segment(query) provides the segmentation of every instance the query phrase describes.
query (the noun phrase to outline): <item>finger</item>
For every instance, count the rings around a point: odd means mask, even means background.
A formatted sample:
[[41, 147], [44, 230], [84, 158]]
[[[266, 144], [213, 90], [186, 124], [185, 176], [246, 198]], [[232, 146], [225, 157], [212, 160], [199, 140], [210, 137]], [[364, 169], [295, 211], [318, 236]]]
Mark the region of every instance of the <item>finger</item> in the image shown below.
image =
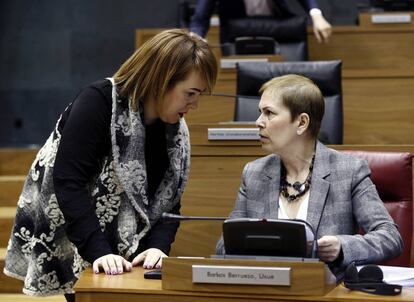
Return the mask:
[[335, 251], [335, 248], [331, 247], [324, 247], [320, 249], [319, 248], [318, 252], [323, 253], [331, 252]]
[[332, 256], [337, 257], [337, 256], [339, 253], [337, 249], [331, 249], [323, 251], [318, 251], [318, 255], [323, 256]]
[[147, 251], [145, 251], [141, 253], [133, 259], [132, 266], [135, 266], [139, 264], [140, 263], [145, 260], [146, 252]]
[[335, 237], [328, 236], [325, 236], [321, 237], [318, 241], [317, 239], [318, 247], [324, 247], [331, 246], [333, 243], [333, 241]]
[[118, 274], [122, 274], [123, 272], [123, 260], [122, 262], [123, 258], [121, 257], [116, 257], [115, 259], [116, 269], [117, 267], [117, 272]]
[[320, 253], [319, 256], [321, 259], [326, 259], [334, 257], [335, 256], [331, 253]]
[[324, 256], [330, 255], [333, 254], [333, 251], [319, 251], [318, 254]]
[[329, 253], [329, 251], [325, 250], [319, 250], [318, 253], [318, 255], [323, 255]]
[[169, 257], [160, 250], [157, 250], [157, 255], [156, 253], [157, 258], [155, 262], [154, 263], [155, 267], [157, 268], [161, 268], [162, 264], [162, 259], [166, 257]]
[[160, 258], [160, 254], [156, 252], [151, 252], [147, 254], [144, 264], [144, 268], [149, 269], [154, 268], [155, 264], [157, 263]]
[[324, 239], [323, 240], [321, 239], [317, 241], [318, 247], [318, 248], [322, 248], [330, 246], [330, 242], [328, 240]]
[[100, 262], [101, 262], [102, 267], [105, 273], [106, 274], [110, 274], [110, 269], [108, 265], [106, 257], [105, 257], [103, 258], [102, 258]]
[[322, 39], [318, 29], [314, 29], [314, 34], [319, 44], [320, 43], [322, 42]]
[[161, 256], [159, 259], [158, 264], [157, 262], [156, 267], [157, 269], [162, 268], [162, 266], [163, 258], [166, 256]]
[[329, 29], [325, 29], [327, 30], [322, 31], [322, 34], [324, 42], [327, 43], [329, 42], [329, 38], [330, 34]]
[[127, 270], [128, 272], [132, 270], [132, 266], [131, 262], [128, 261], [124, 259], [122, 259], [122, 262], [126, 272]]
[[320, 251], [324, 251], [332, 249], [332, 245], [327, 243], [328, 244], [318, 245], [318, 250]]
[[117, 275], [117, 268], [113, 257], [109, 256], [108, 258], [107, 256], [107, 261], [109, 268], [109, 274], [115, 275], [116, 273]]
[[94, 261], [93, 264], [93, 272], [96, 274], [100, 273], [99, 272], [99, 261], [98, 259]]

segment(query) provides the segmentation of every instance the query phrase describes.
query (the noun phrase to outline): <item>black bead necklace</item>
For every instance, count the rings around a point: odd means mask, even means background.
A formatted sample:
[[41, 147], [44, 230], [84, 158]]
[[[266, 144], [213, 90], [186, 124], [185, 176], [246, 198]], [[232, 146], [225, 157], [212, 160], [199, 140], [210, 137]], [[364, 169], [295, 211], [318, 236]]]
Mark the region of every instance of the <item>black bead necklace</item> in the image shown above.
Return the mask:
[[[287, 181], [286, 176], [286, 169], [282, 161], [281, 166], [280, 190], [282, 195], [287, 201], [289, 203], [295, 202], [309, 190], [311, 183], [312, 174], [315, 155], [313, 155], [311, 163], [309, 167], [309, 171], [307, 177], [303, 183], [297, 181], [292, 184]], [[288, 187], [292, 187], [298, 193], [294, 194], [289, 194], [288, 189]]]

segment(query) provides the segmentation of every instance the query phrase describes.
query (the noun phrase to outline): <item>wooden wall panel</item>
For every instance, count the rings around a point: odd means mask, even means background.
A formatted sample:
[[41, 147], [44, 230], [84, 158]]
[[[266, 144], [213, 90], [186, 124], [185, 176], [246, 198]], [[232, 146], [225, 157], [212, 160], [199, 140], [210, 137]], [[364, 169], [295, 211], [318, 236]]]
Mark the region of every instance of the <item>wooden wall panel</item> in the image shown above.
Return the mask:
[[[212, 157], [206, 156], [196, 157], [192, 156], [191, 169], [189, 181], [182, 200], [182, 215], [211, 216], [220, 216], [227, 217], [234, 204], [239, 186], [242, 170], [245, 164], [255, 158], [253, 157]], [[221, 233], [222, 222], [218, 221], [188, 221], [182, 222], [175, 242], [173, 246], [174, 255], [203, 256], [214, 254], [215, 249], [215, 245]]]
[[344, 144], [414, 144], [414, 77], [402, 78], [366, 78], [362, 79], [348, 78], [343, 79], [343, 92], [344, 98], [343, 102], [344, 114]]
[[189, 124], [195, 123], [216, 122], [215, 123], [233, 121], [235, 103], [234, 98], [225, 97], [202, 96], [199, 101], [197, 110], [190, 110], [188, 114], [184, 117]]
[[[414, 45], [414, 29], [395, 29], [391, 28], [383, 29], [363, 29], [356, 27], [350, 27], [335, 27], [329, 43], [325, 44], [320, 44], [312, 37], [308, 35], [309, 49], [309, 60], [330, 60], [341, 59], [343, 62], [343, 70], [377, 70], [392, 71], [395, 76], [399, 69], [404, 73], [414, 75], [414, 55], [412, 51], [412, 45]], [[381, 73], [375, 75], [381, 77]]]

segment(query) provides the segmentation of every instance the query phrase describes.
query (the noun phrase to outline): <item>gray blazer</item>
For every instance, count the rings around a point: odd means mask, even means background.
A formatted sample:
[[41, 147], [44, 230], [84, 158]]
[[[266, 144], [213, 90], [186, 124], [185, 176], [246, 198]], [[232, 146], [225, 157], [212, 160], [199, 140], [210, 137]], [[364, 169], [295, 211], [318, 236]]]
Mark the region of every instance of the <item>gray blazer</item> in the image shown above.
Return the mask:
[[[340, 240], [343, 253], [343, 261], [338, 265], [343, 267], [354, 261], [358, 264], [375, 263], [398, 256], [402, 252], [403, 243], [397, 227], [390, 216], [379, 196], [375, 187], [370, 178], [370, 170], [366, 161], [328, 148], [319, 142], [317, 144], [310, 193], [307, 220], [312, 226], [316, 233], [317, 238], [327, 235], [336, 235]], [[263, 218], [278, 219], [280, 172], [280, 158], [275, 155], [269, 155], [247, 164], [244, 169], [241, 183], [235, 207], [229, 218]], [[225, 253], [222, 237], [216, 247], [218, 255]], [[362, 235], [357, 234], [359, 225], [366, 234]]]

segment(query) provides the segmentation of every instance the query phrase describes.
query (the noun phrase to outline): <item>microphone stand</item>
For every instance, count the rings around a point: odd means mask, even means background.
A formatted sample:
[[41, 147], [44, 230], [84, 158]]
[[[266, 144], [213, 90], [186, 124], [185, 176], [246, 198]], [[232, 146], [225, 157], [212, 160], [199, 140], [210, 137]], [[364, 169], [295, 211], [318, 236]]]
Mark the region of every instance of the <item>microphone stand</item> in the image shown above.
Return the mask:
[[224, 93], [218, 92], [219, 93], [203, 94], [201, 95], [206, 96], [210, 96], [225, 97], [238, 98], [251, 99], [256, 100], [260, 99], [260, 96], [245, 95], [233, 94]]
[[[163, 214], [162, 212], [161, 218], [164, 223], [170, 223], [175, 222], [192, 220], [205, 221], [223, 221], [228, 219], [228, 217], [222, 217], [200, 216], [185, 216], [174, 214], [164, 212]], [[288, 220], [295, 221], [305, 224], [308, 227], [312, 233], [314, 238], [313, 237], [311, 252], [311, 258], [317, 258], [317, 253], [318, 247], [316, 233], [313, 228], [307, 221], [299, 219], [290, 219]], [[262, 220], [266, 222], [266, 219]], [[285, 219], [280, 219], [283, 220]]]
[[222, 221], [227, 219], [227, 217], [216, 217], [196, 216], [185, 216], [168, 213], [163, 212], [161, 217], [163, 222], [173, 222], [191, 220], [207, 220], [207, 221], [211, 220], [215, 220]]

